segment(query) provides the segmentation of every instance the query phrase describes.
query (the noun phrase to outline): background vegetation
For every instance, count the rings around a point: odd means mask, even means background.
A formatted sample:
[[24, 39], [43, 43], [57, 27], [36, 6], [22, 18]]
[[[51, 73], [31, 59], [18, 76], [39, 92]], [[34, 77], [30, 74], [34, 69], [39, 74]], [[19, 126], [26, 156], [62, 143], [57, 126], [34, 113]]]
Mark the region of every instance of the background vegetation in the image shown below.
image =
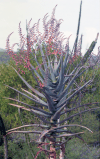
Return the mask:
[[[34, 115], [29, 112], [25, 111], [21, 111], [21, 117], [18, 112], [18, 108], [9, 105], [8, 103], [14, 103], [14, 102], [8, 99], [2, 97], [6, 97], [18, 99], [18, 95], [15, 91], [8, 88], [4, 85], [2, 84], [5, 84], [20, 90], [23, 88], [31, 92], [26, 86], [16, 73], [10, 66], [6, 64], [7, 62], [13, 66], [15, 68], [17, 68], [15, 64], [11, 58], [9, 62], [5, 57], [6, 60], [2, 61], [1, 60], [0, 69], [0, 115], [2, 116], [6, 129], [7, 130], [20, 126], [23, 124], [27, 124], [31, 123], [31, 124], [41, 122]], [[83, 159], [88, 158], [90, 159], [99, 158], [100, 150], [99, 146], [100, 142], [100, 111], [98, 108], [97, 110], [80, 115], [73, 118], [68, 122], [73, 123], [74, 123], [83, 125], [89, 128], [93, 131], [93, 135], [92, 133], [88, 133], [87, 130], [84, 130], [85, 133], [81, 135], [82, 137], [86, 143], [85, 143], [80, 140], [76, 138], [69, 140], [66, 146], [66, 152], [68, 159]], [[14, 159], [20, 158], [23, 159], [33, 158], [37, 151], [37, 145], [33, 142], [30, 144], [30, 148], [29, 147], [25, 141], [25, 135], [12, 134], [8, 136], [8, 156], [13, 158]], [[87, 74], [87, 78], [91, 77], [93, 72], [91, 71], [95, 71], [96, 73], [94, 80], [94, 81], [91, 86], [86, 87], [86, 89], [84, 93], [84, 100], [81, 102], [84, 103], [100, 102], [100, 68], [92, 70], [90, 69], [88, 73]], [[22, 75], [25, 79], [29, 83], [35, 88], [36, 87], [36, 83], [33, 79], [31, 72], [29, 70], [24, 68], [23, 70], [28, 73]], [[36, 104], [32, 102], [25, 98], [24, 98], [20, 95], [19, 97], [21, 101], [22, 101], [31, 105]], [[0, 146], [0, 159], [3, 159], [3, 146], [4, 145]], [[40, 154], [42, 155], [37, 158], [45, 159], [45, 154]], [[31, 133], [30, 138], [31, 139], [35, 137], [37, 136]], [[75, 128], [75, 131], [78, 132], [80, 128]], [[31, 154], [31, 156], [29, 152], [29, 148], [30, 149], [32, 149]], [[71, 131], [74, 128], [70, 128]], [[80, 80], [82, 79], [77, 79]], [[76, 111], [75, 109], [74, 112]]]

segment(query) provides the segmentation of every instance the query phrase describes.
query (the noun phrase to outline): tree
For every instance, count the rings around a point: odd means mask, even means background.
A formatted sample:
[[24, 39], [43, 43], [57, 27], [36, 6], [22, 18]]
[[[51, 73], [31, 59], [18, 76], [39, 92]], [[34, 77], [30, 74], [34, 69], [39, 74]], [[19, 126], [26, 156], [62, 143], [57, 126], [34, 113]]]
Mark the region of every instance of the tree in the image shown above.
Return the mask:
[[[81, 0], [78, 27], [75, 42], [72, 51], [70, 50], [69, 45], [69, 38], [67, 38], [66, 46], [63, 46], [63, 42], [65, 39], [59, 30], [61, 22], [61, 19], [57, 21], [55, 18], [55, 7], [53, 10], [50, 20], [46, 23], [47, 14], [45, 15], [43, 20], [44, 32], [42, 35], [39, 31], [39, 21], [30, 29], [30, 22], [26, 25], [27, 35], [26, 40], [23, 35], [19, 24], [20, 43], [19, 48], [19, 55], [14, 54], [13, 50], [14, 44], [11, 49], [9, 43], [9, 38], [12, 33], [8, 36], [7, 41], [7, 52], [15, 61], [17, 66], [23, 64], [24, 64], [24, 68], [28, 68], [32, 73], [33, 77], [37, 83], [37, 89], [35, 89], [22, 77], [20, 73], [20, 68], [18, 68], [18, 72], [14, 67], [11, 66], [26, 85], [34, 93], [30, 93], [30, 92], [22, 88], [22, 92], [10, 86], [6, 85], [8, 87], [14, 90], [22, 95], [27, 98], [36, 103], [36, 106], [30, 105], [26, 103], [19, 101], [21, 100], [10, 99], [22, 104], [22, 105], [15, 104], [9, 103], [11, 105], [30, 112], [36, 115], [45, 125], [41, 124], [24, 125], [7, 131], [7, 135], [14, 132], [21, 133], [35, 133], [40, 134], [39, 138], [34, 142], [37, 142], [40, 149], [37, 153], [35, 159], [36, 159], [39, 153], [43, 151], [48, 154], [50, 159], [56, 159], [56, 151], [61, 149], [60, 157], [58, 158], [62, 159], [64, 158], [65, 150], [65, 144], [74, 136], [75, 136], [82, 140], [82, 137], [79, 136], [85, 132], [79, 132], [69, 131], [69, 127], [79, 127], [84, 128], [93, 133], [90, 129], [84, 126], [77, 124], [68, 124], [69, 120], [74, 117], [86, 112], [97, 109], [98, 107], [93, 108], [92, 103], [88, 103], [82, 104], [81, 100], [83, 97], [84, 92], [83, 90], [89, 85], [93, 82], [93, 78], [85, 80], [84, 79], [80, 80], [82, 76], [91, 66], [89, 65], [88, 58], [91, 54], [95, 46], [99, 33], [94, 41], [93, 41], [83, 57], [81, 55], [82, 35], [78, 44], [78, 39], [80, 23], [82, 2]], [[15, 131], [18, 129], [24, 127], [29, 127], [31, 126], [43, 128], [43, 132], [40, 128], [40, 131]], [[48, 145], [50, 149], [44, 149], [43, 146]], [[78, 112], [73, 114], [73, 111], [78, 109]], [[38, 56], [41, 57], [41, 61], [38, 60]], [[34, 63], [37, 64], [37, 67], [34, 66]], [[73, 104], [77, 101], [77, 105]], [[69, 115], [71, 111], [72, 115]], [[45, 142], [46, 139], [49, 142]], [[27, 48], [25, 51], [25, 46]], [[24, 74], [23, 70], [21, 70]], [[99, 103], [95, 103], [96, 105]]]

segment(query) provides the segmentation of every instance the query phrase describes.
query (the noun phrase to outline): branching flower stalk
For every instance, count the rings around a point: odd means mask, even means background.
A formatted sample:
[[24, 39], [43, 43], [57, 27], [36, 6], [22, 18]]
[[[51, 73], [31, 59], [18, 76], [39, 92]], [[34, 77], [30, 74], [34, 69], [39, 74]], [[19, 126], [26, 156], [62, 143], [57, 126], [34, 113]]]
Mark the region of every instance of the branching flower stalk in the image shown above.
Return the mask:
[[[18, 128], [26, 127], [25, 125], [7, 131], [7, 134], [14, 133], [14, 132], [19, 133], [34, 133], [40, 134], [38, 140], [35, 141], [40, 149], [35, 158], [36, 159], [39, 153], [43, 151], [46, 155], [48, 154], [50, 159], [56, 159], [56, 151], [61, 149], [63, 156], [65, 152], [65, 146], [64, 146], [67, 141], [66, 137], [70, 137], [75, 136], [81, 139], [80, 135], [84, 133], [83, 131], [78, 133], [74, 132], [69, 132], [68, 128], [71, 127], [76, 127], [76, 126], [87, 129], [89, 132], [93, 132], [89, 128], [80, 125], [74, 124], [68, 124], [69, 120], [75, 116], [77, 116], [85, 112], [97, 109], [100, 107], [90, 108], [84, 109], [85, 106], [92, 105], [92, 103], [85, 104], [81, 104], [81, 102], [75, 106], [71, 107], [71, 102], [78, 98], [81, 99], [82, 91], [89, 85], [93, 82], [93, 78], [86, 81], [76, 82], [90, 67], [88, 60], [96, 44], [99, 33], [95, 40], [91, 44], [86, 52], [83, 57], [81, 52], [82, 44], [82, 34], [78, 43], [78, 40], [80, 24], [81, 12], [82, 2], [81, 0], [78, 27], [75, 42], [72, 51], [70, 50], [69, 43], [69, 38], [65, 38], [59, 30], [62, 19], [58, 20], [55, 19], [55, 13], [56, 5], [53, 10], [51, 18], [47, 22], [47, 13], [43, 19], [43, 23], [44, 33], [42, 34], [39, 30], [39, 21], [34, 24], [32, 28], [30, 28], [30, 24], [31, 20], [26, 25], [27, 35], [27, 39], [22, 35], [22, 31], [19, 23], [20, 44], [16, 44], [19, 46], [19, 53], [18, 55], [14, 53], [13, 48], [15, 44], [10, 48], [9, 39], [12, 33], [8, 36], [7, 40], [7, 44], [6, 46], [7, 52], [13, 59], [16, 63], [18, 71], [11, 66], [22, 80], [25, 84], [33, 93], [30, 92], [22, 88], [22, 92], [12, 87], [5, 84], [8, 87], [14, 90], [35, 103], [39, 106], [30, 105], [26, 103], [10, 98], [6, 98], [14, 101], [19, 103], [21, 105], [9, 103], [11, 105], [30, 112], [37, 116], [45, 125], [37, 125], [37, 127], [40, 127], [40, 131], [17, 131]], [[23, 64], [24, 68], [28, 68], [31, 72], [33, 76], [34, 80], [36, 80], [38, 88], [36, 89], [31, 86], [22, 76], [21, 73], [25, 73], [26, 71], [20, 70], [19, 66]], [[78, 108], [82, 108], [79, 112], [70, 116], [68, 112], [72, 112], [73, 110]], [[44, 145], [49, 145], [50, 149], [48, 150], [43, 148]], [[63, 45], [63, 41], [67, 39], [66, 43], [67, 44]], [[36, 126], [35, 124], [31, 125], [29, 124], [26, 126]], [[59, 141], [59, 137], [60, 139], [64, 138], [66, 141], [60, 140]], [[47, 139], [48, 143], [45, 143], [45, 139]], [[64, 116], [65, 113], [67, 113], [67, 117]], [[80, 59], [77, 63], [78, 57]], [[68, 123], [64, 125], [65, 121]], [[42, 127], [45, 130], [41, 130]], [[99, 103], [95, 103], [96, 105]]]

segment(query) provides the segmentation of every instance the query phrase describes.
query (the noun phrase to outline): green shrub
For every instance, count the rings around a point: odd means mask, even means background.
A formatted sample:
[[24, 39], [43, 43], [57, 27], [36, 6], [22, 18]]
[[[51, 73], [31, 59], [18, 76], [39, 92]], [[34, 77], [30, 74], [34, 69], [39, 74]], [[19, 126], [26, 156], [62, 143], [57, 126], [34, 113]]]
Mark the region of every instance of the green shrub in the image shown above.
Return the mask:
[[79, 139], [77, 139], [73, 138], [75, 139], [70, 140], [66, 146], [66, 155], [68, 159], [98, 159], [100, 153], [100, 149], [99, 148], [95, 148], [91, 147], [91, 148], [87, 145], [79, 141]]

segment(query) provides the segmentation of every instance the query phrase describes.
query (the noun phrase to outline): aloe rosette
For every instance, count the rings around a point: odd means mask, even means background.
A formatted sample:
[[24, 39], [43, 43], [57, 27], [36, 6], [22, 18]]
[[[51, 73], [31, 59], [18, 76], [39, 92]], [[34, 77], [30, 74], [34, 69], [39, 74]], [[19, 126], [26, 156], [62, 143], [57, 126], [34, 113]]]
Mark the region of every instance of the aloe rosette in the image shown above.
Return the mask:
[[[90, 67], [87, 63], [87, 59], [91, 54], [97, 42], [98, 34], [95, 40], [91, 44], [89, 48], [86, 52], [83, 57], [81, 55], [82, 35], [78, 43], [81, 13], [82, 2], [81, 0], [77, 32], [75, 42], [72, 51], [70, 50], [69, 43], [69, 37], [65, 45], [63, 45], [63, 41], [67, 39], [63, 37], [63, 34], [59, 31], [60, 25], [62, 20], [61, 19], [57, 21], [55, 18], [55, 7], [53, 10], [50, 20], [46, 23], [47, 15], [46, 13], [43, 20], [44, 32], [43, 34], [39, 32], [39, 21], [30, 28], [30, 21], [26, 26], [27, 34], [27, 38], [25, 39], [21, 31], [20, 25], [19, 23], [20, 44], [18, 44], [20, 49], [20, 54], [17, 56], [13, 51], [14, 44], [11, 49], [9, 43], [9, 38], [11, 34], [8, 36], [7, 43], [7, 53], [16, 61], [16, 65], [24, 63], [24, 67], [29, 68], [33, 76], [36, 81], [38, 86], [37, 90], [32, 87], [21, 75], [16, 69], [11, 66], [22, 80], [25, 84], [33, 93], [30, 92], [22, 88], [22, 92], [10, 86], [6, 85], [8, 87], [14, 90], [35, 103], [39, 106], [32, 106], [18, 100], [10, 98], [7, 98], [17, 102], [21, 105], [8, 103], [13, 106], [15, 106], [21, 109], [29, 111], [38, 117], [45, 125], [39, 124], [34, 124], [26, 125], [7, 131], [8, 134], [15, 132], [22, 132], [20, 131], [15, 131], [18, 129], [24, 127], [32, 126], [37, 127], [44, 128], [44, 130], [38, 131], [28, 131], [28, 133], [35, 133], [40, 134], [39, 138], [35, 141], [39, 144], [38, 146], [40, 149], [36, 156], [37, 157], [40, 152], [43, 151], [46, 153], [49, 153], [50, 157], [56, 158], [56, 150], [61, 149], [64, 155], [65, 149], [64, 145], [67, 141], [63, 141], [58, 138], [64, 138], [74, 136], [80, 137], [77, 135], [85, 133], [83, 131], [78, 133], [70, 132], [68, 131], [68, 127], [79, 127], [84, 128], [92, 132], [90, 129], [84, 126], [76, 124], [65, 124], [65, 122], [76, 116], [85, 112], [93, 109], [97, 109], [98, 107], [86, 109], [70, 116], [67, 115], [64, 119], [64, 115], [78, 108], [86, 106], [85, 104], [76, 106], [72, 108], [69, 107], [69, 102], [75, 97], [79, 97], [79, 93], [88, 85], [94, 80], [92, 79], [87, 81], [80, 85], [75, 85], [77, 79], [82, 76], [83, 73]], [[81, 56], [80, 60], [75, 66], [74, 63], [73, 57], [77, 57]], [[31, 64], [29, 58], [30, 54], [33, 59], [37, 65], [37, 67]], [[51, 145], [50, 150], [46, 150], [41, 147], [44, 145]], [[37, 56], [40, 56], [42, 62], [40, 64]], [[45, 143], [45, 139], [49, 139], [50, 143]], [[25, 45], [28, 48], [25, 51]], [[74, 64], [73, 70], [71, 69]], [[23, 130], [22, 133], [26, 133]]]

